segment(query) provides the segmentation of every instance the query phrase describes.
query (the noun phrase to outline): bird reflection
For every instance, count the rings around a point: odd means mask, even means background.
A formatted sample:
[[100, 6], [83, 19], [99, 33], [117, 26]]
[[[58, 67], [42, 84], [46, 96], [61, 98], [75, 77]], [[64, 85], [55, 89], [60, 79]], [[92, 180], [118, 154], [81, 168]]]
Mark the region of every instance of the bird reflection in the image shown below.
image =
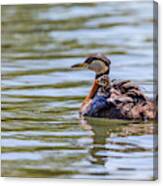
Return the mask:
[[[81, 118], [80, 121], [81, 126], [85, 129], [93, 132], [92, 140], [93, 138], [92, 147], [91, 149], [90, 147], [90, 152], [91, 158], [90, 160], [92, 164], [100, 165], [104, 167], [107, 160], [107, 164], [108, 166], [109, 159], [108, 155], [108, 151], [111, 151], [111, 148], [109, 148], [109, 138], [120, 136], [122, 137], [126, 137], [132, 135], [136, 135], [151, 134], [154, 132], [152, 123], [141, 123], [137, 124], [136, 122], [132, 123], [128, 121], [124, 121], [118, 120], [120, 121], [114, 120], [109, 120], [93, 118]], [[121, 152], [121, 149], [117, 150]]]
[[[93, 137], [92, 135], [93, 141], [92, 148], [90, 148], [91, 162], [93, 164], [105, 166], [106, 159], [106, 157], [108, 162], [108, 159], [107, 152], [105, 156], [104, 154], [109, 150], [106, 148], [107, 140], [108, 138], [115, 135], [117, 133], [122, 131], [122, 129], [120, 129], [124, 126], [117, 125], [119, 126], [113, 125], [109, 125], [108, 122], [110, 120], [105, 121], [101, 121], [96, 119], [86, 119], [82, 118], [80, 121], [81, 125], [84, 129], [89, 130], [93, 132]], [[103, 155], [100, 154], [101, 151]]]

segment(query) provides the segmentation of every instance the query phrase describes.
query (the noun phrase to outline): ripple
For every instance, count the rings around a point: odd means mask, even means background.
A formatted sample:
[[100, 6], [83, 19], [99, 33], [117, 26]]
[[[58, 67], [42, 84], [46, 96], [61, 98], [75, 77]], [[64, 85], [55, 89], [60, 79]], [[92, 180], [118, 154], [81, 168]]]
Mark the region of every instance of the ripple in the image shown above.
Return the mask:
[[137, 2], [123, 2], [123, 6], [118, 2], [111, 2], [107, 3], [82, 3], [38, 5], [19, 5], [3, 6], [2, 13], [2, 176], [31, 177], [83, 178], [98, 179], [112, 179], [151, 180], [155, 178], [154, 171], [158, 169], [153, 163], [157, 155], [157, 146], [153, 141], [157, 138], [154, 134], [154, 123], [135, 123], [117, 120], [93, 119], [86, 121], [79, 120], [78, 112], [82, 101], [89, 91], [91, 85], [94, 78], [94, 74], [86, 70], [74, 70], [70, 68], [73, 64], [83, 62], [88, 54], [98, 52], [105, 53], [112, 61], [111, 71], [110, 75], [111, 79], [130, 79], [137, 83], [148, 96], [153, 97], [153, 14], [153, 5], [149, 2], [142, 2], [141, 5]]

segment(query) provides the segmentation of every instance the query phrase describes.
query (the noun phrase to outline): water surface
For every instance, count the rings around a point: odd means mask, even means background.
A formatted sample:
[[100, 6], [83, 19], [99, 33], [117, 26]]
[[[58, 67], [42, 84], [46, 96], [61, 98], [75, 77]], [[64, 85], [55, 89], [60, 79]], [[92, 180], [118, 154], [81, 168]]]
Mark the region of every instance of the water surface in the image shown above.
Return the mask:
[[148, 96], [152, 98], [153, 94], [153, 30], [152, 3], [148, 2], [111, 2], [107, 3], [75, 4], [41, 5], [20, 5], [2, 6], [2, 158], [2, 176], [37, 177], [80, 178], [111, 179], [133, 179], [150, 180], [154, 179], [154, 160], [155, 154], [153, 123], [134, 123], [130, 122], [89, 119], [87, 120], [79, 119], [78, 112], [81, 102], [88, 92], [94, 77], [94, 73], [84, 70], [73, 70], [69, 67], [76, 63], [83, 61], [88, 54], [98, 52], [102, 52], [108, 56], [112, 60], [110, 77], [113, 79], [130, 79], [137, 83]]

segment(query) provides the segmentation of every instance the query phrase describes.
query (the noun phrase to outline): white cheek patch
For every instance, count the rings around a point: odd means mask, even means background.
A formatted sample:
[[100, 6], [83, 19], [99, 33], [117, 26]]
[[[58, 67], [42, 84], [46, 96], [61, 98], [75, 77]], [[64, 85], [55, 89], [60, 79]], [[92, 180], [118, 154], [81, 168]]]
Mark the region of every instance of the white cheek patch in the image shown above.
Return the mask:
[[94, 60], [89, 66], [88, 68], [91, 70], [95, 71], [98, 75], [99, 74], [106, 72], [108, 68], [102, 61], [98, 60]]

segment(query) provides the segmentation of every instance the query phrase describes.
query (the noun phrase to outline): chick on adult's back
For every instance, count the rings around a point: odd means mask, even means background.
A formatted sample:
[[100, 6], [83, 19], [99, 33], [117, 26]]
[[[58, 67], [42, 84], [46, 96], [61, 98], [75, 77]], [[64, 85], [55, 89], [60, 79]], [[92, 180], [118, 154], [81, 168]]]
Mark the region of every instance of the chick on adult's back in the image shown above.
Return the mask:
[[113, 119], [142, 119], [140, 120], [154, 119], [156, 116], [156, 103], [145, 96], [143, 92], [141, 91], [139, 87], [129, 80], [121, 81], [110, 81], [109, 77], [110, 67], [111, 61], [107, 57], [100, 53], [96, 53], [98, 54], [93, 54], [89, 56], [84, 62], [84, 63], [73, 65], [72, 68], [86, 68], [95, 72], [96, 73], [94, 82], [90, 92], [88, 96], [84, 100], [81, 106], [80, 111], [80, 115], [94, 117], [101, 117]]

